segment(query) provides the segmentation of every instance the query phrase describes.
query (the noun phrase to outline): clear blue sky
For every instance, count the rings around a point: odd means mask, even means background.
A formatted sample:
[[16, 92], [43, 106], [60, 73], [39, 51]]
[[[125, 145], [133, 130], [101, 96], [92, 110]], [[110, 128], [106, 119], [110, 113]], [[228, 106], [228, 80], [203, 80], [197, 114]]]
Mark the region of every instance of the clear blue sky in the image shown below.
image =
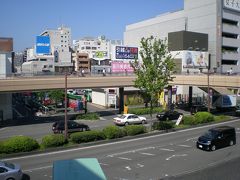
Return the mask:
[[62, 24], [71, 28], [72, 32], [72, 39], [78, 39], [85, 36], [91, 36], [96, 37], [100, 35], [104, 35], [109, 39], [123, 39], [123, 33], [125, 30], [126, 25], [134, 23], [157, 16], [158, 15], [167, 12], [183, 9], [183, 0], [1, 0], [0, 3], [1, 8], [0, 15], [1, 19], [0, 26], [0, 37], [14, 37], [14, 51], [21, 51], [25, 48], [33, 46], [35, 42], [35, 37], [41, 33], [44, 29], [55, 29]]

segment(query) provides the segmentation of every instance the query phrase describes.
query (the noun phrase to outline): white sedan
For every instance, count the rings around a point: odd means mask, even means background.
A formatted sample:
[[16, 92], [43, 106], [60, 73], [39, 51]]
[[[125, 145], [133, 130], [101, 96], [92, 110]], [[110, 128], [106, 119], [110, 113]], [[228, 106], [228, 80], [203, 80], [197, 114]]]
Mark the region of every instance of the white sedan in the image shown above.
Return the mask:
[[119, 117], [114, 118], [114, 123], [117, 125], [122, 125], [137, 124], [145, 124], [146, 122], [146, 118], [144, 117], [138, 116], [134, 114], [124, 114]]

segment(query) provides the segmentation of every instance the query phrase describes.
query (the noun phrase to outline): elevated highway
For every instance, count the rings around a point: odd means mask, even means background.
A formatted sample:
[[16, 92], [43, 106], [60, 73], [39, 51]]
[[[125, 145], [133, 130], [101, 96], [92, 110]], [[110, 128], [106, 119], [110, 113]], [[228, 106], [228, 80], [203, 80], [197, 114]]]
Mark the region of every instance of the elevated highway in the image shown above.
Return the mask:
[[[0, 79], [0, 92], [11, 92], [26, 91], [39, 90], [60, 89], [64, 89], [65, 85], [65, 76], [34, 76], [32, 77], [9, 77], [4, 79]], [[84, 77], [68, 76], [67, 79], [67, 88], [95, 88], [116, 87], [126, 87], [133, 86], [136, 76], [132, 75], [128, 76], [118, 75], [120, 76], [114, 76], [109, 75], [105, 76], [88, 76]], [[203, 87], [208, 85], [208, 78], [206, 74], [194, 74], [184, 75], [174, 75], [174, 80], [168, 84], [171, 85], [180, 85], [199, 86]], [[209, 76], [209, 85], [212, 87], [240, 88], [240, 76], [234, 75], [229, 76], [225, 75], [213, 74]]]

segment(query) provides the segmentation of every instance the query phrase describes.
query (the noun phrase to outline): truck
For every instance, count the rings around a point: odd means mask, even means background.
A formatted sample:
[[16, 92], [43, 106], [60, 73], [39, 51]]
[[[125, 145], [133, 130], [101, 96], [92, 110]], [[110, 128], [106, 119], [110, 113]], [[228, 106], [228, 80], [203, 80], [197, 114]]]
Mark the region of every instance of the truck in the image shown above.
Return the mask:
[[216, 95], [212, 96], [212, 107], [214, 107], [218, 109], [222, 109], [235, 108], [237, 104], [237, 95], [224, 95], [220, 94], [222, 95]]

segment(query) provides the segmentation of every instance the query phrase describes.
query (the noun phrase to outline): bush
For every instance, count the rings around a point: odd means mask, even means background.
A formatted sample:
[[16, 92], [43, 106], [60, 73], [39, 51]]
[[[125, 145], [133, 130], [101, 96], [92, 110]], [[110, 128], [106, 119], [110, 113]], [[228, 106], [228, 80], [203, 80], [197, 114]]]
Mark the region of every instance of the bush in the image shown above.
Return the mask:
[[0, 145], [0, 153], [5, 153], [7, 154], [12, 153], [23, 152], [27, 152], [35, 150], [39, 148], [39, 145], [37, 141], [29, 137], [25, 136], [16, 136], [1, 142]]
[[194, 116], [198, 123], [199, 124], [206, 123], [214, 121], [214, 117], [211, 113], [207, 112], [197, 112]]
[[105, 127], [103, 130], [103, 132], [105, 136], [107, 139], [111, 139], [120, 138], [126, 135], [126, 132], [122, 129], [118, 128], [120, 127], [114, 126], [107, 126], [109, 127]]
[[154, 131], [155, 130], [165, 130], [172, 129], [173, 128], [175, 123], [171, 121], [161, 121], [157, 122], [154, 122], [152, 127]]
[[183, 124], [186, 125], [194, 125], [198, 124], [198, 121], [194, 118], [196, 117], [189, 115], [185, 115], [187, 116], [183, 116]]
[[95, 113], [88, 113], [86, 114], [82, 114], [77, 116], [76, 119], [79, 120], [99, 120], [100, 118], [99, 114]]
[[[146, 114], [150, 114], [150, 108], [130, 108], [128, 111], [128, 113], [132, 114], [141, 115]], [[164, 110], [160, 107], [154, 107], [152, 113], [162, 112]]]
[[83, 131], [85, 132], [80, 132], [74, 133], [70, 135], [70, 139], [73, 143], [77, 143], [79, 144], [81, 143], [94, 141], [101, 140], [105, 139], [105, 137], [102, 131]]
[[129, 136], [133, 136], [139, 134], [145, 133], [146, 131], [145, 127], [142, 125], [132, 125], [124, 127], [124, 129], [127, 135]]
[[61, 146], [67, 143], [63, 134], [52, 134], [54, 135], [49, 135], [45, 136], [42, 138], [42, 142], [41, 145], [45, 148], [56, 147]]

